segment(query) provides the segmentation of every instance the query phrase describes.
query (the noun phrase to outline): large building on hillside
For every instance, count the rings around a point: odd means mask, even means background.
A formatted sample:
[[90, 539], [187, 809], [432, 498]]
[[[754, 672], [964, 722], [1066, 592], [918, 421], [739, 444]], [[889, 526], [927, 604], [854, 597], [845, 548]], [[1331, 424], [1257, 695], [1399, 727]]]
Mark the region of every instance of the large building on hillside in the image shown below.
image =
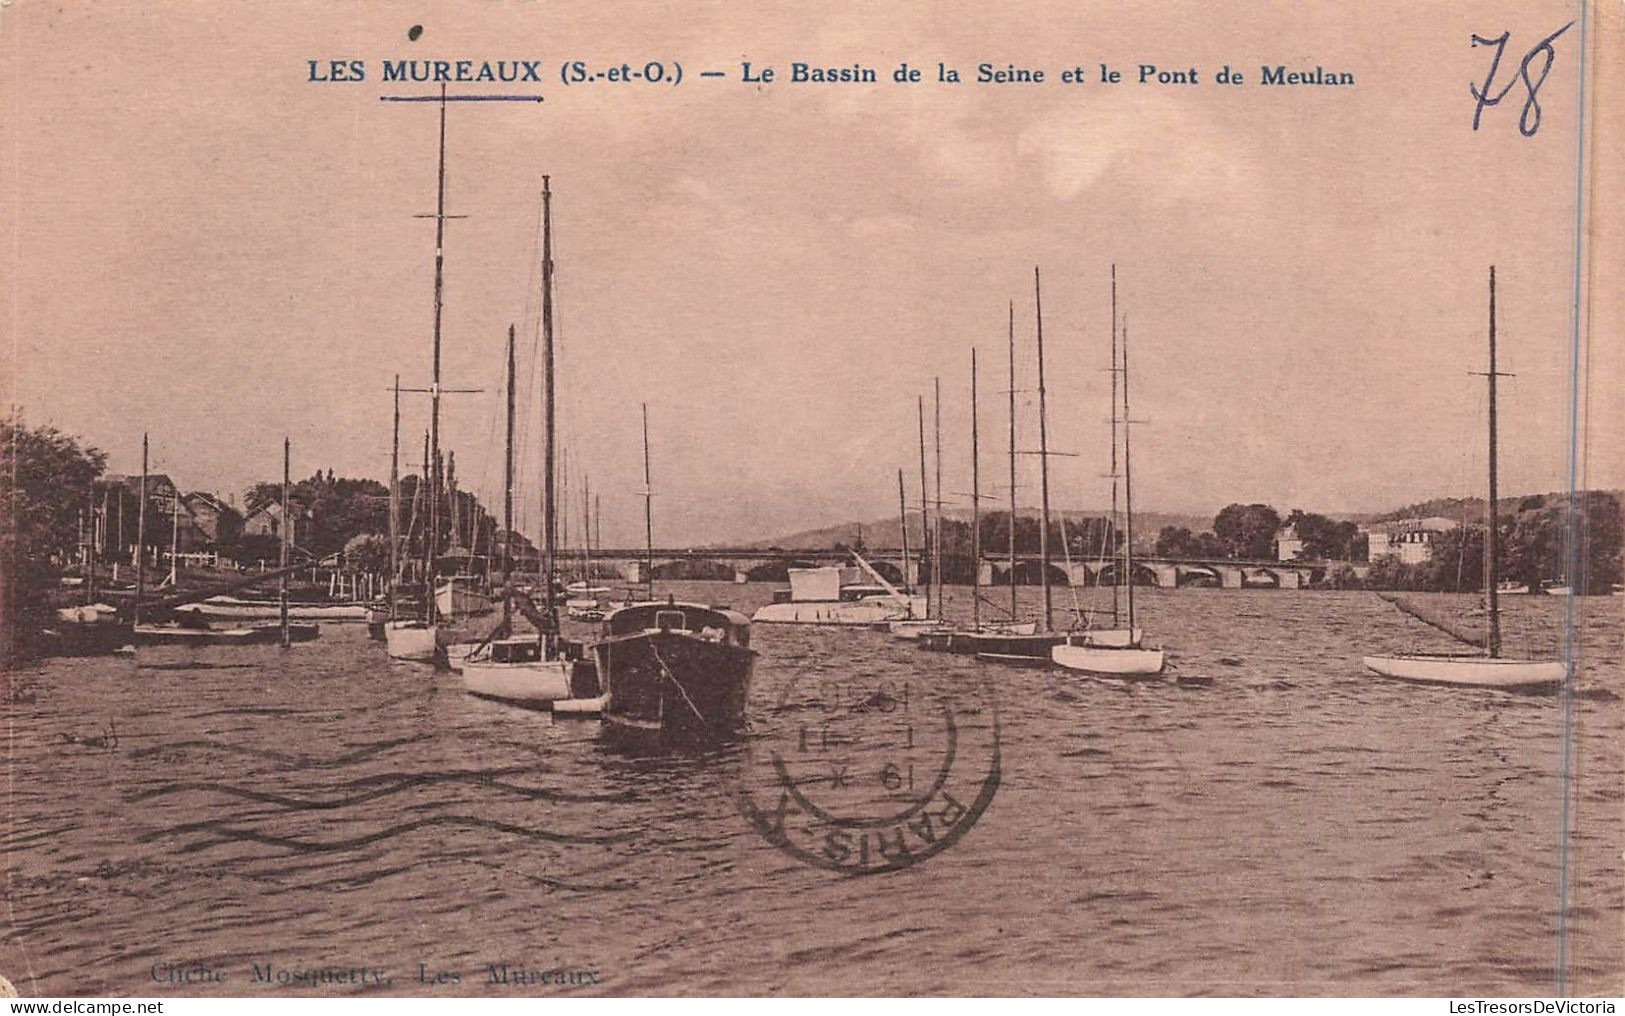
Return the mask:
[[1368, 538], [1368, 557], [1372, 562], [1386, 556], [1393, 556], [1408, 564], [1422, 563], [1432, 559], [1436, 539], [1443, 534], [1459, 528], [1458, 522], [1444, 517], [1434, 517], [1405, 519], [1373, 524], [1364, 530]]

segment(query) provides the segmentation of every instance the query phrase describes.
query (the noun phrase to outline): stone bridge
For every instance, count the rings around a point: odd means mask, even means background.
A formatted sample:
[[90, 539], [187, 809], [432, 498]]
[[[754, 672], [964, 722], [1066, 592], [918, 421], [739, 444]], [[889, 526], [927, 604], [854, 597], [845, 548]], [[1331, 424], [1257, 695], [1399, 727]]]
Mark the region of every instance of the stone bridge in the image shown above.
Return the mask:
[[[749, 581], [784, 581], [787, 568], [849, 564], [850, 553], [843, 550], [786, 550], [755, 548], [657, 548], [651, 553], [644, 550], [602, 549], [593, 551], [594, 573], [600, 577], [612, 573], [631, 585], [648, 581], [648, 562], [652, 560], [656, 578]], [[1134, 583], [1169, 588], [1204, 586], [1223, 588], [1302, 588], [1329, 570], [1347, 563], [1363, 579], [1370, 569], [1365, 562], [1291, 561], [1153, 557], [1135, 560]], [[1119, 562], [1090, 560], [1066, 562], [1051, 559], [1050, 576], [1052, 583], [1088, 586], [1113, 583]], [[868, 548], [864, 558], [891, 581], [919, 582], [923, 555], [912, 549], [905, 567], [900, 550]], [[980, 567], [981, 583], [989, 586], [1010, 584], [1009, 556], [986, 553]], [[1038, 555], [1017, 555], [1015, 568], [1017, 584], [1034, 585], [1041, 581], [1041, 560]], [[560, 552], [563, 572], [582, 560], [582, 551], [565, 549]]]

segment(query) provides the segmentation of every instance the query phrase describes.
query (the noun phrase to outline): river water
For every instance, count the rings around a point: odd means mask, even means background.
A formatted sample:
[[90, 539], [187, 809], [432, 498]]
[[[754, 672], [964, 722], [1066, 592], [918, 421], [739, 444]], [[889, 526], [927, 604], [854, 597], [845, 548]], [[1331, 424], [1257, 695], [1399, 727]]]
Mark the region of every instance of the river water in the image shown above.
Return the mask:
[[[468, 697], [453, 674], [389, 660], [359, 626], [325, 625], [319, 641], [294, 647], [150, 648], [135, 658], [54, 659], [10, 675], [5, 707], [7, 920], [0, 969], [25, 994], [1089, 994], [1539, 994], [1566, 991], [1618, 993], [1625, 985], [1625, 816], [1619, 599], [1579, 599], [1582, 695], [1574, 699], [1404, 685], [1363, 672], [1361, 654], [1441, 647], [1435, 634], [1368, 593], [1142, 589], [1140, 619], [1173, 660], [1168, 680], [1135, 684], [922, 653], [881, 633], [757, 625], [751, 737], [727, 751], [660, 754], [616, 743], [595, 721], [558, 719]], [[871, 845], [905, 862], [879, 874], [844, 874], [805, 809], [783, 810], [775, 763], [837, 818], [884, 816], [928, 797], [937, 773], [955, 772], [925, 834], [847, 824], [845, 864]], [[1559, 652], [1563, 598], [1506, 597], [1507, 654]], [[677, 595], [749, 609], [769, 599], [770, 587], [678, 582]], [[950, 614], [969, 611], [967, 590], [950, 590]], [[1564, 767], [1572, 779], [1565, 840]], [[970, 798], [993, 787], [978, 817]]]

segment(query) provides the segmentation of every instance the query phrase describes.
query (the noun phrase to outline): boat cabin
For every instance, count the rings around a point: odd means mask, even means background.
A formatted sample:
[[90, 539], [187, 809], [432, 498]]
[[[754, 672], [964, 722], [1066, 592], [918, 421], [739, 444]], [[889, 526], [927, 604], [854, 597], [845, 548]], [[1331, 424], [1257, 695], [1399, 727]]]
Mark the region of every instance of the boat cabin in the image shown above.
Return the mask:
[[750, 623], [748, 618], [736, 611], [699, 604], [673, 601], [654, 601], [632, 604], [615, 610], [606, 618], [604, 626], [606, 638], [663, 631], [689, 635], [712, 641], [724, 642], [748, 648]]
[[855, 602], [874, 597], [889, 597], [894, 595], [882, 586], [860, 582], [863, 575], [860, 569], [829, 566], [816, 568], [792, 568], [787, 571], [791, 588], [774, 591], [774, 603], [829, 602]]
[[489, 661], [495, 663], [523, 663], [540, 662], [542, 658], [542, 646], [536, 638], [512, 638], [493, 641], [490, 645]]

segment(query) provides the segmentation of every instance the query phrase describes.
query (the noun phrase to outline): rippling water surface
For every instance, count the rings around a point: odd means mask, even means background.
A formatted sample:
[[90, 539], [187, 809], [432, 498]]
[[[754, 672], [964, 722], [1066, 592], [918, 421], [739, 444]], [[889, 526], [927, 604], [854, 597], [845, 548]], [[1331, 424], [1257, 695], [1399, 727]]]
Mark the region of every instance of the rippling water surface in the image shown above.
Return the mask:
[[[648, 754], [613, 742], [595, 721], [557, 719], [467, 697], [453, 674], [389, 660], [362, 628], [325, 624], [319, 641], [293, 647], [151, 648], [129, 658], [54, 660], [11, 675], [5, 712], [7, 925], [0, 968], [25, 994], [730, 993], [1540, 994], [1554, 991], [1560, 926], [1570, 992], [1619, 992], [1625, 985], [1620, 600], [1578, 600], [1585, 657], [1566, 750], [1562, 699], [1391, 683], [1362, 671], [1361, 654], [1444, 646], [1372, 594], [1209, 590], [1141, 591], [1142, 622], [1173, 660], [1169, 680], [1134, 684], [922, 653], [881, 633], [757, 625], [751, 737], [740, 747], [708, 754]], [[792, 857], [751, 826], [743, 800], [773, 812], [775, 757], [798, 784], [853, 816], [881, 815], [924, 797], [948, 747], [951, 721], [959, 766], [1000, 769], [992, 804], [947, 850], [900, 870], [854, 878]], [[1508, 597], [1507, 653], [1557, 653], [1564, 600]], [[769, 587], [691, 583], [677, 593], [748, 609], [768, 599]], [[279, 981], [277, 972], [342, 971], [348, 982]], [[1572, 771], [1566, 867], [1562, 867], [1564, 765]], [[573, 974], [574, 984], [522, 983], [524, 970]], [[1559, 879], [1568, 880], [1570, 909], [1558, 914]], [[203, 967], [226, 981], [179, 980]]]

